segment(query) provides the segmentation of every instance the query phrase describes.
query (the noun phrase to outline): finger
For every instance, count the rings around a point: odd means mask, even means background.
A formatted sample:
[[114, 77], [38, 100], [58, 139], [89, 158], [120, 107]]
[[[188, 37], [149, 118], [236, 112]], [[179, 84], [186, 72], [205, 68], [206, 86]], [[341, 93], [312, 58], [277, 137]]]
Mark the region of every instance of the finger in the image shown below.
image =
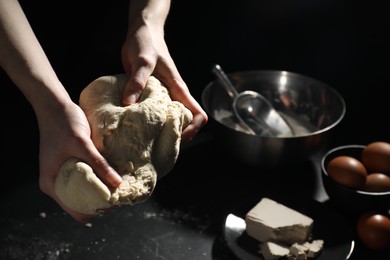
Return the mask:
[[[164, 83], [170, 91], [169, 92], [172, 100], [176, 100], [180, 102], [187, 108], [191, 111], [193, 115], [193, 119], [189, 125], [185, 127], [182, 133], [182, 139], [185, 141], [190, 141], [200, 130], [208, 121], [208, 117], [206, 113], [199, 104], [194, 98], [191, 94], [187, 86], [180, 76], [175, 77], [177, 78], [173, 77], [164, 80]], [[175, 74], [178, 75], [178, 72]]]
[[99, 152], [91, 141], [83, 147], [85, 147], [85, 151], [81, 153], [79, 158], [91, 167], [98, 178], [110, 188], [114, 188], [118, 187], [122, 180], [121, 176], [112, 168], [106, 160]]
[[[182, 139], [186, 141], [190, 141], [208, 121], [207, 115], [200, 105], [193, 97], [184, 81], [181, 77], [172, 59], [169, 59], [164, 61], [160, 61], [153, 74], [168, 88], [172, 100], [176, 100], [180, 102], [192, 112], [194, 118], [190, 124], [186, 126], [182, 134]], [[145, 76], [149, 77], [152, 71]]]
[[129, 105], [137, 102], [142, 92], [145, 87], [148, 80], [152, 72], [152, 68], [148, 66], [144, 65], [144, 66], [135, 67], [129, 79], [124, 88], [122, 96], [122, 103], [125, 107]]
[[123, 106], [127, 106], [133, 104], [137, 102], [142, 92], [143, 88], [143, 83], [132, 78], [130, 78], [126, 84], [122, 95], [122, 102]]
[[119, 186], [122, 181], [122, 179], [120, 175], [116, 172], [100, 154], [96, 155], [91, 156], [91, 157], [92, 158], [85, 162], [93, 169], [93, 170], [98, 177], [100, 179], [108, 186], [112, 188], [115, 188]]
[[207, 115], [206, 118], [201, 114], [197, 114], [195, 115], [194, 115], [193, 119], [189, 125], [185, 127], [182, 133], [181, 137], [183, 141], [190, 141], [197, 135], [201, 128], [206, 124], [207, 120]]

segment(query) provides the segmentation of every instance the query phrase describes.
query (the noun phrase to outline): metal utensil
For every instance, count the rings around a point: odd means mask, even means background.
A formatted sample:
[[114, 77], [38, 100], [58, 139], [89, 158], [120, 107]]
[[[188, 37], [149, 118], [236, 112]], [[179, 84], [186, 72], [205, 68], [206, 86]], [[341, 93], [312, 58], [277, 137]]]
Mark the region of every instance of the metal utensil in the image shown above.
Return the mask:
[[243, 128], [252, 134], [271, 137], [282, 136], [293, 136], [293, 131], [279, 113], [275, 110], [270, 102], [263, 96], [259, 93], [254, 91], [248, 90], [239, 93], [220, 66], [221, 65], [215, 64], [212, 69], [213, 73], [217, 76], [230, 97], [233, 99], [232, 107], [234, 114]]

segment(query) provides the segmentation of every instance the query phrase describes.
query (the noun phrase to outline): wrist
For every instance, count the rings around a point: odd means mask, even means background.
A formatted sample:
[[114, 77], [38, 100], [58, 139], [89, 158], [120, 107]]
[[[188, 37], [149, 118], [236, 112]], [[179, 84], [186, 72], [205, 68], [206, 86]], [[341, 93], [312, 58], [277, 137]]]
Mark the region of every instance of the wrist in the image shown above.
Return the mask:
[[38, 120], [41, 114], [56, 113], [62, 110], [71, 102], [73, 103], [69, 95], [65, 89], [59, 81], [53, 82], [37, 82], [31, 85], [29, 89], [29, 93], [25, 95], [28, 100], [32, 106], [35, 112]]
[[131, 1], [129, 9], [128, 34], [134, 34], [137, 30], [143, 26], [149, 27], [153, 31], [163, 32], [166, 19], [168, 15], [170, 5], [170, 1], [164, 0], [151, 1], [139, 0], [141, 1], [134, 0], [136, 1]]

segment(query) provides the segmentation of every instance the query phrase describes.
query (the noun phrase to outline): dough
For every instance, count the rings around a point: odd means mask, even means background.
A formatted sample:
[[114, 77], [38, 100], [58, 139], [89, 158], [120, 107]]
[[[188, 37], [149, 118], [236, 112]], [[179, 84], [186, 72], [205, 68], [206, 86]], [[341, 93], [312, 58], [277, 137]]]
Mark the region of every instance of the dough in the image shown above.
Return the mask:
[[121, 105], [121, 97], [127, 79], [125, 73], [109, 76], [103, 76], [90, 83], [81, 93], [79, 102], [86, 115], [91, 127], [93, 142], [97, 148], [115, 170], [121, 175], [123, 180], [118, 188], [111, 190], [96, 176], [90, 166], [76, 158], [72, 158], [65, 162], [59, 171], [55, 185], [56, 193], [64, 204], [75, 211], [86, 214], [98, 214], [102, 210], [109, 207], [123, 205], [130, 205], [142, 202], [151, 196], [158, 179], [171, 171], [178, 157], [182, 130], [192, 121], [192, 113], [178, 101], [172, 101], [165, 86], [159, 80], [152, 76], [150, 77], [138, 103], [125, 107]]

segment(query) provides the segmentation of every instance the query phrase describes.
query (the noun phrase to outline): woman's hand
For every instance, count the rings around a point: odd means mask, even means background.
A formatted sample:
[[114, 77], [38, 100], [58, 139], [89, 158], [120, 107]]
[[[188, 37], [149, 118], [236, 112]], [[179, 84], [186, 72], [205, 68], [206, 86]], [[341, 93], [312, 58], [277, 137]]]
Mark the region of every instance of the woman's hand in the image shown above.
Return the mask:
[[127, 105], [137, 102], [140, 95], [143, 90], [150, 75], [153, 75], [166, 85], [169, 91], [171, 98], [180, 102], [192, 112], [193, 116], [192, 122], [186, 127], [182, 133], [182, 139], [186, 141], [190, 141], [208, 121], [207, 115], [198, 102], [192, 96], [186, 84], [180, 75], [170, 54], [164, 38], [163, 25], [163, 21], [150, 19], [153, 21], [133, 18], [125, 40], [122, 46], [121, 58], [125, 71], [129, 76], [129, 80], [125, 88], [123, 95], [123, 105]]
[[109, 187], [117, 187], [121, 181], [121, 177], [112, 169], [104, 158], [95, 147], [91, 139], [91, 133], [88, 121], [84, 113], [80, 107], [72, 102], [69, 102], [63, 106], [59, 107], [54, 106], [46, 109], [45, 112], [40, 112], [38, 118], [40, 134], [40, 175], [39, 182], [41, 190], [52, 198], [68, 213], [75, 219], [82, 222], [89, 221], [93, 216], [81, 214], [70, 209], [63, 204], [55, 193], [55, 181], [60, 168], [65, 161], [71, 157], [75, 157], [83, 161], [92, 167], [97, 176]]

